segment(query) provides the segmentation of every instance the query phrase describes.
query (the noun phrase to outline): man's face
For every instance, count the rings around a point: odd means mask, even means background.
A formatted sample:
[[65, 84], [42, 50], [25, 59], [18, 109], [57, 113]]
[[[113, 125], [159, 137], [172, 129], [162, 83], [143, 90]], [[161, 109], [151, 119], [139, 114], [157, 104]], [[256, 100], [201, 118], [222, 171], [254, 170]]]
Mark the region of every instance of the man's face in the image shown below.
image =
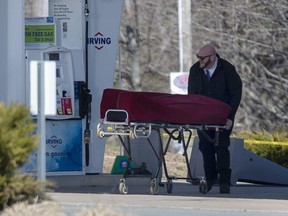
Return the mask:
[[213, 66], [215, 62], [216, 57], [216, 53], [215, 48], [211, 45], [207, 45], [203, 47], [202, 47], [196, 55], [199, 60], [200, 66], [200, 68], [205, 68], [209, 69], [209, 68], [213, 67]]
[[214, 55], [210, 55], [202, 56], [199, 54], [197, 54], [197, 58], [199, 59], [200, 66], [199, 64], [200, 68], [210, 68], [208, 67], [213, 64], [211, 64], [212, 62], [211, 57]]

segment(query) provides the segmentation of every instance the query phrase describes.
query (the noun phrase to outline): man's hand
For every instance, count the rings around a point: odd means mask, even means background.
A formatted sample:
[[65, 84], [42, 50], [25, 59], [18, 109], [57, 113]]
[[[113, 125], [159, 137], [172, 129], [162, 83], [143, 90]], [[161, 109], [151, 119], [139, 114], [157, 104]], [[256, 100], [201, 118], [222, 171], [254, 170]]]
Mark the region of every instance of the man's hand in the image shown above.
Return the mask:
[[226, 130], [230, 130], [233, 124], [233, 121], [229, 119], [227, 119], [226, 124]]

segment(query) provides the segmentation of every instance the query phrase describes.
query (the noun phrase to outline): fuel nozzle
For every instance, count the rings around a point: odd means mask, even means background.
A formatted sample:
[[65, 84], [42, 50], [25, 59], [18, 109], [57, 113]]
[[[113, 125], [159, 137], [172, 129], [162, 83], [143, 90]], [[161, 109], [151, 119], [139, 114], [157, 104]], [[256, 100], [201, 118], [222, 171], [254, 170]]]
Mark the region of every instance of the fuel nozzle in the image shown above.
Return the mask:
[[88, 17], [90, 12], [89, 11], [87, 2], [85, 5], [85, 9], [84, 13], [85, 17]]
[[90, 142], [90, 130], [88, 129], [87, 128], [84, 132], [84, 142], [85, 144], [89, 144]]

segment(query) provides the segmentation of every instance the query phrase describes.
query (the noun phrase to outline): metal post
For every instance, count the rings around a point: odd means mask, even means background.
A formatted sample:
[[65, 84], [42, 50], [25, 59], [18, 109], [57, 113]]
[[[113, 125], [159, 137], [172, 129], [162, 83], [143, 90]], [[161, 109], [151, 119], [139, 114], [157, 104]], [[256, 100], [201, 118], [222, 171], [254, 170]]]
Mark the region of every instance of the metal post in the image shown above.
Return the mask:
[[38, 133], [40, 137], [40, 140], [38, 150], [38, 167], [37, 165], [38, 170], [37, 175], [37, 179], [40, 181], [45, 181], [46, 177], [46, 129], [45, 114], [44, 110], [45, 104], [44, 80], [44, 63], [39, 61], [37, 66], [38, 72], [37, 70], [38, 78], [38, 127]]
[[179, 72], [183, 72], [183, 39], [182, 22], [182, 0], [178, 0], [178, 19], [179, 35], [179, 63], [180, 67], [179, 68]]
[[[122, 89], [122, 74], [121, 59], [121, 47], [119, 46], [118, 54], [119, 68], [119, 74], [118, 81], [119, 89]], [[124, 152], [121, 144], [119, 148], [120, 154], [120, 155], [124, 155]]]

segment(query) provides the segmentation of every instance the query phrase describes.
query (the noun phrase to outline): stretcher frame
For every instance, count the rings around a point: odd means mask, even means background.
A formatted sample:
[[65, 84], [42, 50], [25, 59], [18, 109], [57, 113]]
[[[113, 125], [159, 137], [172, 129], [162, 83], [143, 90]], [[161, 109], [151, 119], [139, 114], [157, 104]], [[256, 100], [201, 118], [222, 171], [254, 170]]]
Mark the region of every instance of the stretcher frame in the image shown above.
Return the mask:
[[[166, 179], [167, 192], [172, 194], [173, 180], [177, 180], [184, 179], [195, 185], [199, 185], [199, 191], [205, 194], [207, 189], [205, 177], [200, 178], [194, 178], [192, 175], [187, 151], [193, 134], [192, 130], [196, 129], [202, 133], [208, 140], [218, 146], [219, 138], [219, 133], [227, 127], [223, 125], [205, 125], [185, 124], [145, 122], [131, 122], [129, 119], [129, 115], [126, 110], [116, 109], [108, 109], [105, 114], [104, 118], [97, 126], [97, 137], [102, 138], [109, 136], [117, 135], [119, 138], [124, 150], [128, 157], [128, 162], [123, 175], [119, 183], [119, 192], [123, 194], [128, 194], [128, 187], [126, 183], [126, 178], [129, 177], [129, 166], [132, 160], [131, 147], [130, 139], [146, 138], [158, 161], [158, 167], [156, 173], [151, 175], [150, 189], [150, 193], [154, 195], [159, 194], [159, 186], [165, 186], [160, 180], [160, 183], [158, 179], [163, 164], [163, 166]], [[185, 177], [173, 176], [169, 175], [168, 169], [165, 158], [172, 140], [177, 140], [182, 143], [184, 151], [182, 155], [184, 156], [187, 168], [187, 176]], [[159, 136], [160, 144], [160, 155], [158, 154], [149, 137], [150, 137], [152, 130], [155, 130]], [[160, 130], [163, 130], [169, 137], [165, 145], [164, 145]], [[214, 139], [210, 138], [204, 130], [215, 130], [215, 135]], [[184, 133], [188, 133], [187, 141], [185, 141]], [[127, 144], [126, 146], [123, 137], [127, 137]]]

